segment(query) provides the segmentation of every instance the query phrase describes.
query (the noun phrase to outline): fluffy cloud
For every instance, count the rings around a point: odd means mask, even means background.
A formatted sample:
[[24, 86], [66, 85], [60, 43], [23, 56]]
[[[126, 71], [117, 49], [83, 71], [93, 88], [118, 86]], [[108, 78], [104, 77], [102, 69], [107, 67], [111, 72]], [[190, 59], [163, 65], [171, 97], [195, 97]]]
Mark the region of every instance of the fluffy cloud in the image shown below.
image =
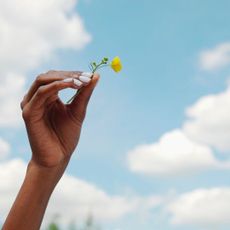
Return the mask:
[[63, 48], [68, 48], [79, 49], [84, 47], [91, 39], [90, 35], [85, 31], [83, 23], [81, 19], [75, 11], [76, 0], [53, 0], [49, 1], [43, 0], [36, 1], [22, 0], [16, 0], [8, 1], [0, 0], [0, 65], [0, 72], [8, 72], [9, 70], [26, 71], [38, 66], [45, 60], [51, 56], [56, 49]]
[[20, 102], [22, 99], [24, 93], [23, 90], [25, 83], [25, 77], [17, 74], [10, 73], [5, 76], [6, 77], [0, 78], [0, 126], [5, 127], [11, 127], [17, 125], [22, 121], [21, 117]]
[[22, 98], [22, 93], [24, 90], [25, 77], [27, 72], [37, 67], [54, 55], [56, 50], [61, 49], [80, 49], [90, 42], [91, 38], [89, 34], [85, 30], [83, 22], [75, 10], [77, 0], [53, 0], [49, 1], [43, 0], [36, 1], [24, 0], [16, 0], [8, 1], [0, 0], [0, 77], [0, 110], [0, 126], [14, 126], [18, 125], [20, 121], [19, 108], [19, 103]]
[[226, 65], [230, 64], [230, 43], [224, 43], [215, 47], [214, 49], [210, 50], [203, 51], [200, 55], [200, 65], [203, 70], [205, 70], [209, 71], [219, 69], [226, 66]]
[[22, 182], [25, 172], [26, 168], [24, 163], [20, 160], [12, 160], [11, 162], [5, 163], [1, 162], [0, 165], [0, 182], [1, 180], [0, 187], [0, 204], [1, 202], [0, 211], [0, 218], [4, 218], [8, 212], [13, 201], [16, 195], [20, 185]]
[[9, 153], [10, 149], [10, 146], [7, 142], [0, 138], [0, 159], [2, 159], [6, 157]]
[[183, 125], [181, 130], [172, 131], [165, 134], [160, 138], [159, 142], [147, 145], [138, 146], [128, 154], [128, 161], [129, 167], [132, 171], [145, 174], [154, 175], [174, 175], [183, 174], [191, 172], [196, 172], [209, 169], [230, 169], [230, 162], [218, 161], [213, 155], [212, 148], [225, 152], [230, 152], [230, 144], [229, 140], [230, 132], [230, 87], [229, 85], [225, 91], [217, 94], [208, 95], [201, 98], [193, 105], [186, 109], [186, 113], [187, 117]]
[[224, 188], [199, 189], [181, 195], [173, 201], [167, 206], [168, 211], [172, 214], [171, 222], [174, 224], [185, 224], [205, 226], [213, 226], [217, 227], [221, 225], [230, 224], [230, 187]]
[[164, 134], [158, 142], [153, 144], [138, 146], [128, 154], [128, 161], [129, 167], [132, 171], [149, 175], [181, 175], [194, 172], [210, 169], [225, 168], [229, 168], [230, 165], [227, 163], [222, 163], [215, 159], [211, 149], [204, 145], [199, 144], [190, 140], [181, 130], [175, 130], [168, 133]]
[[200, 142], [207, 144], [216, 148], [222, 151], [230, 151], [230, 143], [229, 139], [230, 133], [230, 87], [228, 87], [226, 91], [218, 94], [205, 96], [200, 99], [192, 106], [187, 109], [186, 112], [189, 118], [185, 123], [183, 128], [186, 134], [193, 139]]
[[[155, 196], [145, 198], [136, 196], [131, 197], [110, 195], [94, 185], [69, 175], [65, 174], [59, 183], [53, 194], [48, 207], [44, 222], [46, 223], [52, 220], [55, 215], [59, 214], [61, 218], [60, 219], [62, 223], [68, 223], [73, 220], [84, 220], [88, 214], [92, 214], [97, 221], [110, 221], [119, 219], [130, 213], [138, 213], [140, 210], [144, 212], [160, 204], [162, 198]], [[26, 163], [19, 159], [14, 159], [0, 164], [0, 204], [1, 202], [0, 211], [0, 216], [5, 218], [23, 180], [26, 169]]]

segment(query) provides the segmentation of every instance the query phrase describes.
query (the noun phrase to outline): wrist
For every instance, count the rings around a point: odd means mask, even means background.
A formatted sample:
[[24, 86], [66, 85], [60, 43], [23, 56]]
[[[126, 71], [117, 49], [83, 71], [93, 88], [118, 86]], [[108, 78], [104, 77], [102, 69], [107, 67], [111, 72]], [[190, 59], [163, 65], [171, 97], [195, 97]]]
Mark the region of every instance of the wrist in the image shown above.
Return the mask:
[[50, 186], [55, 186], [58, 182], [64, 173], [69, 161], [70, 160], [67, 160], [55, 166], [51, 167], [47, 167], [37, 164], [32, 158], [28, 164], [26, 175], [26, 176], [34, 178], [35, 182], [40, 184], [41, 182], [43, 185]]

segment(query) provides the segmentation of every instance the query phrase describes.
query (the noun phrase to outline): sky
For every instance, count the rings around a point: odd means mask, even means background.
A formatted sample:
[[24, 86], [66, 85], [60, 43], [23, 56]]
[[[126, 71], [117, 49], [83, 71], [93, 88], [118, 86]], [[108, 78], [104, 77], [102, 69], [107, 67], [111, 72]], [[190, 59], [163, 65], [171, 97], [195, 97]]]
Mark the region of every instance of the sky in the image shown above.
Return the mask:
[[[117, 74], [108, 69], [100, 70], [101, 79], [90, 102], [80, 141], [64, 176], [54, 192], [45, 216], [43, 227], [58, 214], [58, 221], [64, 228], [73, 220], [80, 224], [90, 213], [94, 216], [96, 222], [104, 230], [170, 230], [227, 230], [230, 226], [230, 73], [230, 45], [229, 14], [230, 2], [226, 0], [205, 0], [201, 1], [167, 0], [158, 1], [154, 0], [133, 1], [127, 0], [108, 1], [90, 0], [42, 0], [36, 1], [20, 0], [0, 1], [0, 198], [0, 221], [3, 222], [25, 175], [26, 166], [30, 158], [30, 150], [19, 106], [20, 101], [37, 75], [51, 69], [60, 70], [79, 70], [88, 71], [88, 64], [92, 61], [98, 61], [105, 56], [109, 57], [120, 56], [123, 64], [122, 72]], [[75, 92], [66, 90], [59, 95], [65, 101]]]

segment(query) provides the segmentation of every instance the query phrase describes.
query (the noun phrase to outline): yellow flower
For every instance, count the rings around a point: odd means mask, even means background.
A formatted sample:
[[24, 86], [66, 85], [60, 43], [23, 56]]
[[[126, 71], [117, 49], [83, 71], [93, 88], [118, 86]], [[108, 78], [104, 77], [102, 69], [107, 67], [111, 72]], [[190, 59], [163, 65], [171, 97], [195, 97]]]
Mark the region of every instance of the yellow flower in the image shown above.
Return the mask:
[[116, 72], [118, 72], [122, 70], [122, 64], [120, 59], [118, 56], [116, 57], [112, 60], [111, 64], [110, 64], [112, 69]]

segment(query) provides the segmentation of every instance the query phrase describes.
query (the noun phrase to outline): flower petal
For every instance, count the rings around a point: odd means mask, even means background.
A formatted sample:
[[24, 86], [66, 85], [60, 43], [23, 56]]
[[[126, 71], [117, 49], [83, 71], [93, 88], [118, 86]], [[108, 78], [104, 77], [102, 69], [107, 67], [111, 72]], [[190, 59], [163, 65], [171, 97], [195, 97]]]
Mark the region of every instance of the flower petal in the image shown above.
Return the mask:
[[122, 69], [122, 64], [120, 59], [118, 56], [114, 58], [111, 63], [111, 68], [116, 72], [120, 72]]

